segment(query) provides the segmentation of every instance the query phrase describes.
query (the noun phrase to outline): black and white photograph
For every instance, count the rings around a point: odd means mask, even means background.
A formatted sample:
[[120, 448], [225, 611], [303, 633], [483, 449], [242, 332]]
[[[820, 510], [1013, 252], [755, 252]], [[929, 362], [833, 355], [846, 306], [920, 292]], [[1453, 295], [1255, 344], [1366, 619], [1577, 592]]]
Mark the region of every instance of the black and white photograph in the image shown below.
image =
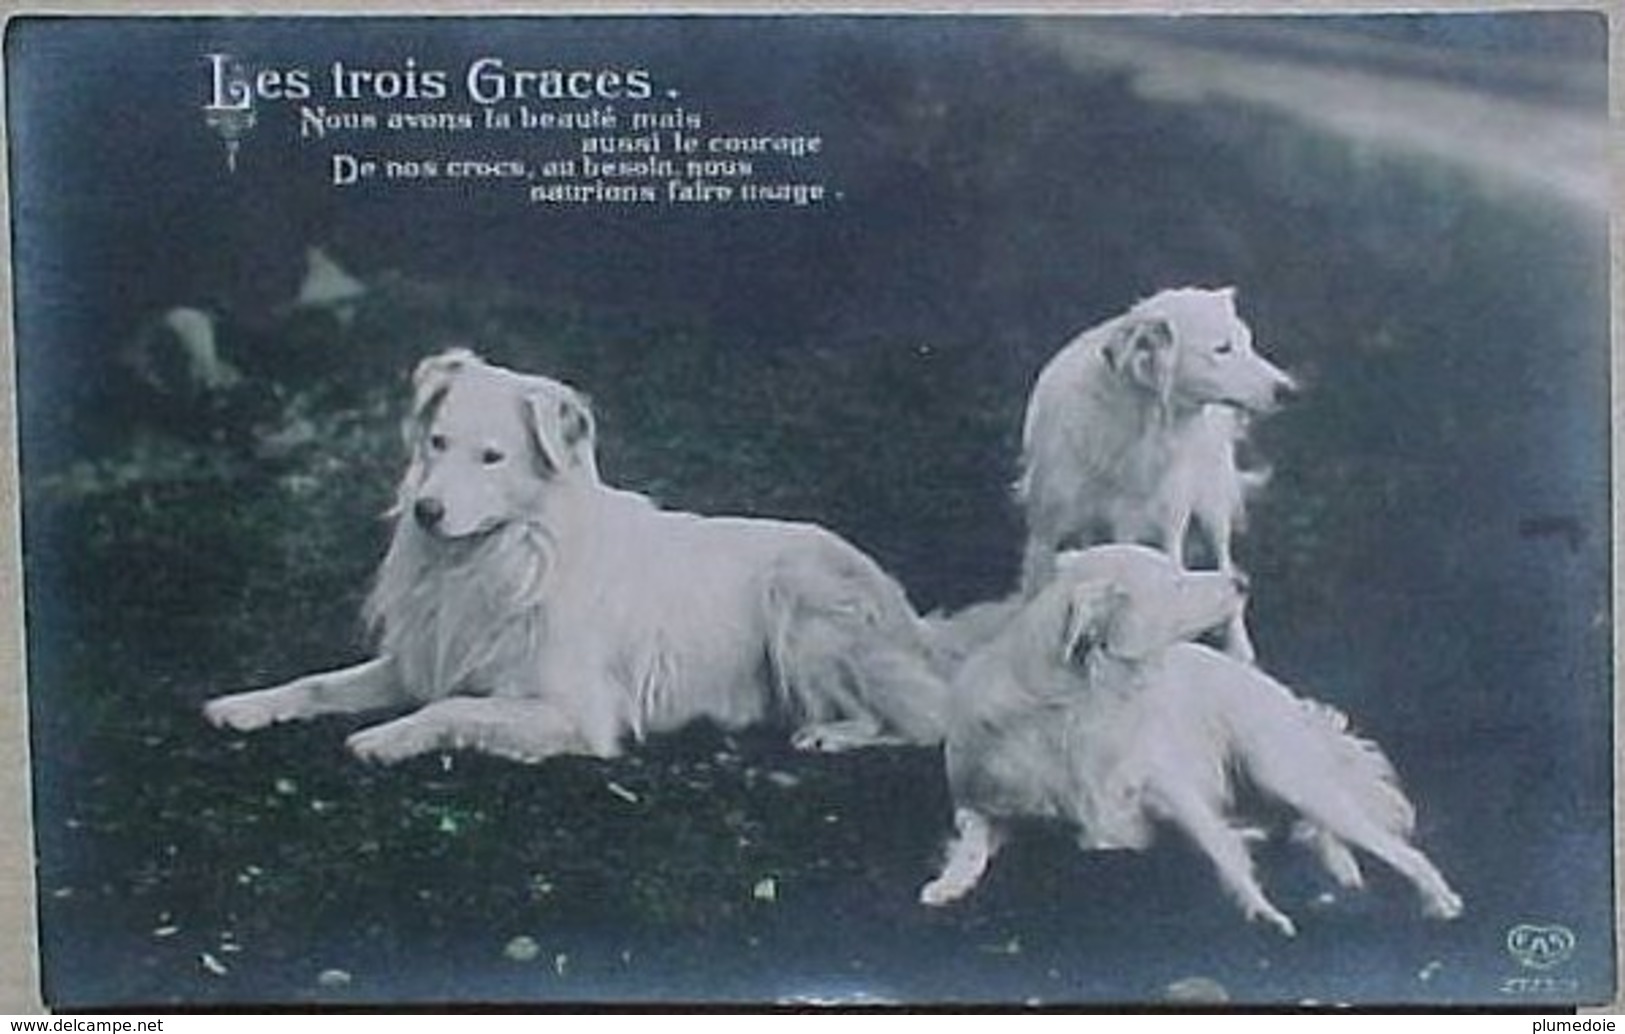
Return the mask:
[[645, 13], [549, 15], [16, 14], [5, 25], [4, 74], [24, 650], [39, 995], [49, 1009], [601, 1008], [1512, 1009], [1602, 1006], [1617, 998], [1611, 467], [1609, 22], [1599, 9], [1391, 13]]

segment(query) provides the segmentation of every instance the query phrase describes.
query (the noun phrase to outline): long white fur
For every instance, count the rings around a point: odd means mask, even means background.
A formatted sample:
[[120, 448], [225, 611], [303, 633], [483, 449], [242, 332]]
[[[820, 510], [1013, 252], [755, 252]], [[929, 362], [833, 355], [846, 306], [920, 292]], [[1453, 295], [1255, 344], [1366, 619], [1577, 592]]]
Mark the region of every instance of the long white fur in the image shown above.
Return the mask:
[[366, 608], [380, 645], [378, 658], [355, 667], [211, 701], [204, 711], [211, 722], [241, 730], [327, 713], [416, 705], [417, 711], [355, 733], [348, 746], [361, 757], [389, 763], [427, 751], [470, 748], [530, 762], [563, 752], [613, 756], [631, 741], [707, 719], [729, 729], [769, 721], [791, 729], [804, 748], [834, 750], [880, 743], [938, 743], [946, 686], [930, 664], [924, 628], [899, 586], [862, 552], [827, 530], [810, 524], [665, 512], [641, 495], [609, 488], [599, 480], [594, 451], [595, 426], [585, 398], [556, 380], [507, 371], [458, 349], [420, 364], [408, 437], [414, 457], [402, 484], [392, 540]]
[[971, 891], [1003, 839], [1005, 820], [1025, 816], [1056, 818], [1075, 826], [1083, 849], [1148, 848], [1159, 822], [1178, 826], [1213, 860], [1223, 885], [1247, 914], [1291, 935], [1295, 924], [1267, 898], [1253, 873], [1246, 831], [1231, 824], [1236, 776], [1301, 815], [1297, 834], [1345, 887], [1363, 883], [1350, 847], [1368, 851], [1415, 884], [1428, 914], [1449, 919], [1461, 913], [1461, 900], [1430, 861], [1410, 843], [1416, 815], [1388, 760], [1374, 743], [1349, 734], [1345, 716], [1327, 705], [1300, 698], [1252, 665], [1186, 640], [1231, 618], [1241, 599], [1211, 581], [1218, 573], [1180, 571], [1166, 555], [1140, 547], [1107, 546], [1061, 555], [1056, 578], [1020, 609], [1002, 632], [972, 652], [951, 683], [946, 755], [958, 831], [941, 874], [921, 889], [922, 902], [943, 905]]
[[[1058, 550], [1107, 542], [1157, 544], [1184, 564], [1187, 532], [1193, 521], [1203, 531], [1218, 569], [1233, 569], [1231, 539], [1243, 516], [1246, 491], [1258, 479], [1239, 470], [1235, 451], [1247, 428], [1243, 412], [1267, 412], [1294, 381], [1253, 349], [1251, 330], [1236, 312], [1234, 289], [1185, 288], [1160, 292], [1121, 315], [1083, 332], [1052, 358], [1038, 376], [1025, 414], [1021, 467], [1015, 493], [1024, 510], [1028, 533], [1023, 557], [1022, 592], [1030, 598], [1050, 579]], [[1249, 659], [1253, 652], [1240, 614], [1232, 622], [1226, 644], [1239, 656]]]

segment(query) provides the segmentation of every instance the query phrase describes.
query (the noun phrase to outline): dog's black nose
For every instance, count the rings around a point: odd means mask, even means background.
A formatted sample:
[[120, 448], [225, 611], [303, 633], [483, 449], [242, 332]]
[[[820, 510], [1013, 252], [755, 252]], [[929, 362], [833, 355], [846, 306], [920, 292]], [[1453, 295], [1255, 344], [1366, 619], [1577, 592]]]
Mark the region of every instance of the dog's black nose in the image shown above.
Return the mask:
[[413, 507], [413, 515], [418, 524], [426, 530], [434, 530], [445, 517], [445, 506], [440, 500], [428, 497], [418, 499]]

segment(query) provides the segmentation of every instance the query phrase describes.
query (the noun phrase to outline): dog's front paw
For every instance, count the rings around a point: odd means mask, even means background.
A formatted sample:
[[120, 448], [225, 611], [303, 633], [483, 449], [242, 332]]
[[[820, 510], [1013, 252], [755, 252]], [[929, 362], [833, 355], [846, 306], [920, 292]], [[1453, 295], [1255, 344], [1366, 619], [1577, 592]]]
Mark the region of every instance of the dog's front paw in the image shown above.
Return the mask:
[[214, 726], [242, 732], [251, 732], [294, 717], [287, 705], [288, 690], [284, 687], [246, 692], [216, 698], [207, 702], [203, 709], [203, 717]]
[[1261, 906], [1250, 908], [1247, 912], [1247, 919], [1252, 922], [1264, 922], [1278, 930], [1281, 934], [1287, 937], [1295, 937], [1297, 931], [1294, 922], [1287, 916], [1267, 903]]
[[420, 722], [408, 717], [368, 728], [352, 734], [346, 741], [346, 746], [354, 756], [365, 762], [380, 764], [392, 764], [435, 749], [437, 744], [435, 735]]
[[919, 900], [921, 904], [932, 907], [941, 907], [952, 903], [963, 897], [970, 888], [942, 876], [923, 885], [919, 894]]

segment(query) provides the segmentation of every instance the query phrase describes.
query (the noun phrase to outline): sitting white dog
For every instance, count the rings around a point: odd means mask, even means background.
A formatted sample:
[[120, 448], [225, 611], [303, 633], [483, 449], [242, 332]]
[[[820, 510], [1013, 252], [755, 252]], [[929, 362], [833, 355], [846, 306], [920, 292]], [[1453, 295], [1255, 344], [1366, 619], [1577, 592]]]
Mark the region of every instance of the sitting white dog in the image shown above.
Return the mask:
[[974, 888], [1003, 839], [1005, 821], [1030, 815], [1074, 824], [1083, 850], [1149, 847], [1158, 821], [1178, 826], [1212, 859], [1224, 886], [1247, 915], [1292, 935], [1296, 926], [1265, 895], [1253, 873], [1247, 832], [1230, 824], [1235, 776], [1302, 815], [1297, 832], [1342, 886], [1360, 887], [1363, 877], [1349, 846], [1366, 850], [1396, 869], [1418, 888], [1427, 914], [1450, 919], [1462, 911], [1461, 900], [1430, 861], [1410, 844], [1415, 812], [1377, 746], [1348, 734], [1344, 717], [1329, 706], [1299, 698], [1252, 665], [1186, 640], [1233, 617], [1243, 598], [1240, 585], [1223, 572], [1183, 572], [1164, 554], [1144, 547], [1112, 545], [1060, 555], [1056, 577], [995, 636], [970, 654], [951, 684], [946, 754], [957, 832], [940, 875], [922, 888], [921, 901], [936, 906], [956, 900]]
[[728, 729], [767, 721], [791, 729], [798, 747], [831, 750], [875, 744], [940, 742], [946, 685], [931, 665], [924, 626], [897, 585], [870, 558], [833, 533], [809, 524], [664, 512], [641, 495], [609, 488], [598, 479], [593, 418], [584, 397], [560, 382], [491, 366], [464, 350], [425, 359], [416, 372], [414, 406], [406, 429], [412, 459], [400, 488], [394, 535], [366, 609], [379, 641], [379, 656], [359, 665], [209, 702], [204, 713], [213, 723], [243, 731], [323, 714], [413, 706], [411, 714], [355, 732], [348, 746], [363, 759], [389, 763], [432, 751], [468, 748], [529, 762], [560, 754], [616, 755], [630, 741], [706, 719]]
[[[1024, 509], [1028, 533], [1023, 559], [1022, 594], [1031, 597], [1050, 580], [1057, 551], [1103, 543], [1140, 543], [1159, 546], [1184, 564], [1187, 532], [1194, 519], [1208, 540], [1214, 564], [1223, 572], [1234, 569], [1230, 537], [1241, 519], [1249, 477], [1239, 470], [1235, 450], [1246, 429], [1245, 413], [1268, 412], [1296, 383], [1253, 349], [1251, 330], [1236, 312], [1234, 290], [1183, 289], [1164, 291], [1135, 305], [1126, 313], [1083, 332], [1050, 360], [1038, 377], [1026, 410], [1017, 497]], [[1231, 653], [1248, 660], [1254, 653], [1239, 611], [1225, 638]]]

